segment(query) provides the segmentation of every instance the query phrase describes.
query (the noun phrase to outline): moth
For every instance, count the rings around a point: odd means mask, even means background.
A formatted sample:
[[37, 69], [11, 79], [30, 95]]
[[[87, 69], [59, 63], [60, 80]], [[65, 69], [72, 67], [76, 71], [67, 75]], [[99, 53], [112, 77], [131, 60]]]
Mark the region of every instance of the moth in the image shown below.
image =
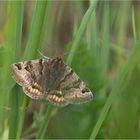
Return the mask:
[[89, 88], [87, 88], [85, 84], [78, 76], [69, 66], [65, 64], [62, 58], [57, 57], [52, 59], [47, 57], [44, 57], [46, 58], [27, 61], [17, 62], [19, 63], [12, 64], [12, 75], [16, 82], [22, 87], [25, 94], [33, 99], [44, 99], [48, 101], [52, 104], [58, 106], [65, 106], [69, 104], [74, 104], [83, 103], [89, 101], [93, 98], [93, 95]]

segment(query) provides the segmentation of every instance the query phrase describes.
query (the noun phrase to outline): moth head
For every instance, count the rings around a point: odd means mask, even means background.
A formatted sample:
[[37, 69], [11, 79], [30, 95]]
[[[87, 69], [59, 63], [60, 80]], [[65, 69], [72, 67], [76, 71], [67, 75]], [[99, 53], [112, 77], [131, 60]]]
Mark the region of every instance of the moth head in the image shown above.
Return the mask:
[[12, 75], [15, 80], [19, 85], [24, 86], [30, 85], [31, 81], [30, 75], [29, 74], [26, 70], [24, 65], [26, 65], [22, 62], [17, 63], [13, 64], [12, 64], [11, 68], [12, 66]]

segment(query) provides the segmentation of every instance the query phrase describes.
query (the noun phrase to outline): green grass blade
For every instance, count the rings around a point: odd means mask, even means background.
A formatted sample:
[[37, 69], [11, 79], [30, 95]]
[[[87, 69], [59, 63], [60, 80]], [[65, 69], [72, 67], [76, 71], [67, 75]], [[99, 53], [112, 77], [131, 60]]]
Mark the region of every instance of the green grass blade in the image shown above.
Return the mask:
[[[117, 40], [117, 43], [118, 47], [122, 49], [124, 53], [125, 40], [126, 38], [126, 29], [127, 25], [126, 27], [127, 23], [126, 25], [128, 18], [128, 11], [130, 7], [131, 1], [122, 1], [121, 4], [122, 6], [120, 7], [119, 14], [121, 16], [117, 16], [118, 18], [118, 22], [117, 20], [116, 24], [118, 28], [117, 31], [118, 29], [117, 33], [118, 31], [117, 38], [118, 36]], [[119, 53], [118, 52], [118, 56], [117, 60], [119, 65], [122, 63], [123, 59], [121, 54]]]
[[136, 42], [137, 38], [136, 31], [135, 18], [134, 7], [132, 7], [132, 26], [133, 34], [135, 42]]
[[86, 29], [88, 29], [87, 34], [87, 42], [90, 50], [91, 48], [92, 52], [92, 54], [95, 58], [97, 54], [96, 55], [97, 47], [97, 32], [96, 27], [97, 29], [96, 20], [96, 16], [95, 12], [94, 12], [91, 17], [88, 28]]
[[16, 84], [11, 91], [13, 93], [10, 95], [10, 99], [9, 103], [10, 101], [10, 106], [11, 110], [9, 118], [9, 134], [8, 138], [11, 139], [15, 139], [18, 131], [18, 124], [20, 108], [20, 103], [21, 99], [20, 96], [24, 93], [21, 93], [21, 91], [20, 87]]
[[43, 139], [45, 135], [45, 134], [49, 121], [50, 120], [53, 109], [52, 106], [48, 106], [47, 111], [45, 115], [44, 119], [41, 124], [37, 135], [36, 139]]
[[108, 65], [109, 61], [108, 63], [109, 55], [109, 32], [110, 34], [109, 29], [109, 23], [110, 25], [109, 20], [109, 11], [110, 13], [109, 8], [109, 2], [105, 2], [104, 4], [104, 8], [103, 21], [104, 24], [102, 26], [103, 33], [102, 38], [103, 39], [102, 44], [103, 42], [102, 47], [102, 53], [101, 51], [102, 58], [101, 63], [103, 71], [103, 77], [105, 77], [104, 79], [106, 79], [106, 72], [107, 74]]
[[25, 114], [25, 112], [27, 105], [28, 100], [26, 99], [28, 99], [27, 96], [24, 95], [22, 102], [22, 104], [19, 114], [19, 119], [18, 126], [18, 130], [16, 134], [16, 138], [17, 140], [21, 138], [23, 127], [24, 120]]
[[101, 50], [100, 54], [101, 53], [98, 57], [97, 55], [98, 61], [100, 61], [99, 67], [101, 68], [101, 75], [103, 82], [104, 83], [105, 83], [103, 87], [100, 91], [101, 96], [103, 97], [107, 96], [104, 94], [106, 93], [106, 89], [108, 84], [107, 83], [107, 74], [109, 63], [109, 52], [110, 50], [109, 45], [110, 47], [109, 40], [109, 32], [110, 34], [109, 30], [110, 25], [109, 20], [110, 22], [109, 16], [110, 10], [109, 6], [109, 2], [107, 1], [105, 1], [104, 4], [103, 14], [102, 29], [102, 35], [101, 39], [102, 38]]
[[[7, 19], [7, 23], [5, 27], [4, 33], [5, 37], [4, 48], [5, 54], [2, 59], [3, 59], [3, 65], [2, 69], [3, 73], [1, 79], [3, 81], [1, 85], [1, 91], [2, 91], [0, 95], [0, 105], [2, 106], [6, 105], [7, 102], [9, 97], [9, 91], [10, 89], [6, 87], [10, 87], [11, 89], [12, 80], [10, 72], [11, 69], [10, 68], [11, 63], [12, 63], [19, 59], [19, 55], [21, 39], [22, 23], [22, 17], [23, 9], [22, 7], [24, 2], [15, 2], [11, 3], [9, 0], [7, 4], [8, 9], [7, 13], [8, 17]], [[3, 112], [1, 112], [0, 115], [0, 133], [4, 130], [3, 125], [7, 118]], [[18, 8], [18, 6], [21, 6], [21, 8], [20, 10]], [[18, 9], [20, 11], [17, 12]], [[15, 127], [13, 126], [11, 125], [11, 127]], [[3, 120], [4, 118], [5, 120], [5, 121]], [[8, 116], [9, 118], [9, 115]], [[11, 128], [10, 129], [11, 131]], [[10, 134], [11, 136], [11, 133]]]
[[116, 79], [113, 85], [114, 85], [112, 89], [112, 91], [107, 100], [105, 105], [104, 106], [97, 122], [91, 134], [90, 139], [95, 139], [105, 119], [110, 108], [112, 104], [116, 98], [116, 96], [119, 92], [120, 89], [123, 84], [124, 82], [125, 84], [125, 78], [129, 70], [129, 67], [132, 65], [133, 61], [134, 60], [136, 55], [135, 54], [140, 51], [140, 43], [138, 43], [136, 47], [133, 49], [132, 53], [129, 58], [127, 62], [124, 66], [124, 67], [120, 72], [116, 78]]
[[[23, 16], [24, 12], [24, 1], [20, 1], [16, 3], [16, 7], [17, 11], [16, 10], [17, 14], [16, 12], [17, 16], [16, 14], [17, 19], [16, 34], [16, 38], [15, 53], [15, 59], [13, 60], [19, 60], [20, 58], [21, 45], [22, 33], [23, 19], [24, 14]], [[20, 55], [17, 55], [18, 54]]]
[[44, 20], [45, 15], [44, 15], [45, 13], [47, 1], [36, 1], [36, 5], [35, 10], [33, 16], [32, 22], [30, 28], [29, 36], [27, 46], [26, 46], [24, 58], [28, 59], [32, 59], [36, 57], [38, 47], [39, 47], [40, 40], [42, 28]]
[[52, 2], [51, 1], [47, 1], [45, 13], [44, 17], [44, 21], [43, 22], [41, 31], [40, 36], [40, 40], [38, 48], [40, 52], [41, 50], [41, 53], [44, 49], [45, 51], [46, 46], [47, 42], [46, 44], [47, 33], [49, 29], [49, 16]]
[[[14, 3], [15, 12], [16, 22], [16, 38], [15, 36], [16, 40], [15, 49], [14, 60], [17, 61], [19, 60], [21, 45], [21, 39], [22, 31], [23, 17], [24, 5], [24, 1], [20, 1], [22, 2], [18, 2]], [[16, 89], [12, 91], [12, 96], [10, 98], [12, 111], [10, 117], [10, 123], [9, 134], [9, 138], [14, 138], [16, 137], [18, 121], [18, 115], [19, 111], [18, 113], [19, 108], [18, 99], [18, 94], [19, 90], [16, 90], [19, 88], [15, 87], [14, 88]], [[10, 4], [11, 6], [11, 3]]]
[[81, 37], [82, 39], [83, 32], [84, 32], [89, 21], [92, 14], [95, 10], [97, 2], [98, 1], [92, 1], [89, 8], [85, 14], [82, 20], [79, 28], [77, 32], [74, 40], [69, 54], [67, 58], [67, 63], [70, 65], [72, 61], [76, 51], [78, 47], [78, 43], [79, 44]]

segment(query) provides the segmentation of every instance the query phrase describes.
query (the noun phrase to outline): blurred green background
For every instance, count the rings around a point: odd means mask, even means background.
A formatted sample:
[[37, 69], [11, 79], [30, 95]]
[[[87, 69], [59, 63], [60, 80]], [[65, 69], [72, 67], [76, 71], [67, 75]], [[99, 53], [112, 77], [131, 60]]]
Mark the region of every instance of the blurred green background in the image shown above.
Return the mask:
[[[56, 139], [93, 139], [97, 138], [104, 139], [117, 139], [140, 138], [140, 42], [139, 38], [140, 32], [140, 1], [98, 1], [93, 0], [89, 1], [0, 1], [0, 87], [0, 138], [3, 139]], [[75, 105], [71, 105], [61, 108], [55, 107], [43, 101], [37, 101], [30, 99], [23, 93], [22, 88], [15, 83], [11, 76], [11, 64], [23, 60], [29, 60], [38, 58], [42, 58], [38, 50], [47, 56], [53, 58], [59, 56], [63, 57], [66, 63], [71, 66], [74, 70], [93, 92], [94, 97], [92, 101], [85, 104]]]

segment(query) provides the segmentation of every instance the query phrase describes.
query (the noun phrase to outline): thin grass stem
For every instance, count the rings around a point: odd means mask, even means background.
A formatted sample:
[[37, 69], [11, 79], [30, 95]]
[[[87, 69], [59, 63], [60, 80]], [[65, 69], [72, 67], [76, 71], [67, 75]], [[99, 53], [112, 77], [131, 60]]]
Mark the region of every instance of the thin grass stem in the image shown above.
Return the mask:
[[78, 47], [80, 41], [84, 32], [89, 21], [91, 16], [95, 10], [97, 2], [96, 0], [95, 0], [93, 1], [92, 1], [89, 8], [85, 14], [82, 20], [79, 28], [77, 32], [71, 48], [71, 49], [67, 58], [67, 61], [66, 62], [70, 65], [72, 62], [74, 56]]
[[136, 30], [135, 18], [134, 7], [132, 7], [132, 27], [134, 39], [135, 43], [137, 39]]

